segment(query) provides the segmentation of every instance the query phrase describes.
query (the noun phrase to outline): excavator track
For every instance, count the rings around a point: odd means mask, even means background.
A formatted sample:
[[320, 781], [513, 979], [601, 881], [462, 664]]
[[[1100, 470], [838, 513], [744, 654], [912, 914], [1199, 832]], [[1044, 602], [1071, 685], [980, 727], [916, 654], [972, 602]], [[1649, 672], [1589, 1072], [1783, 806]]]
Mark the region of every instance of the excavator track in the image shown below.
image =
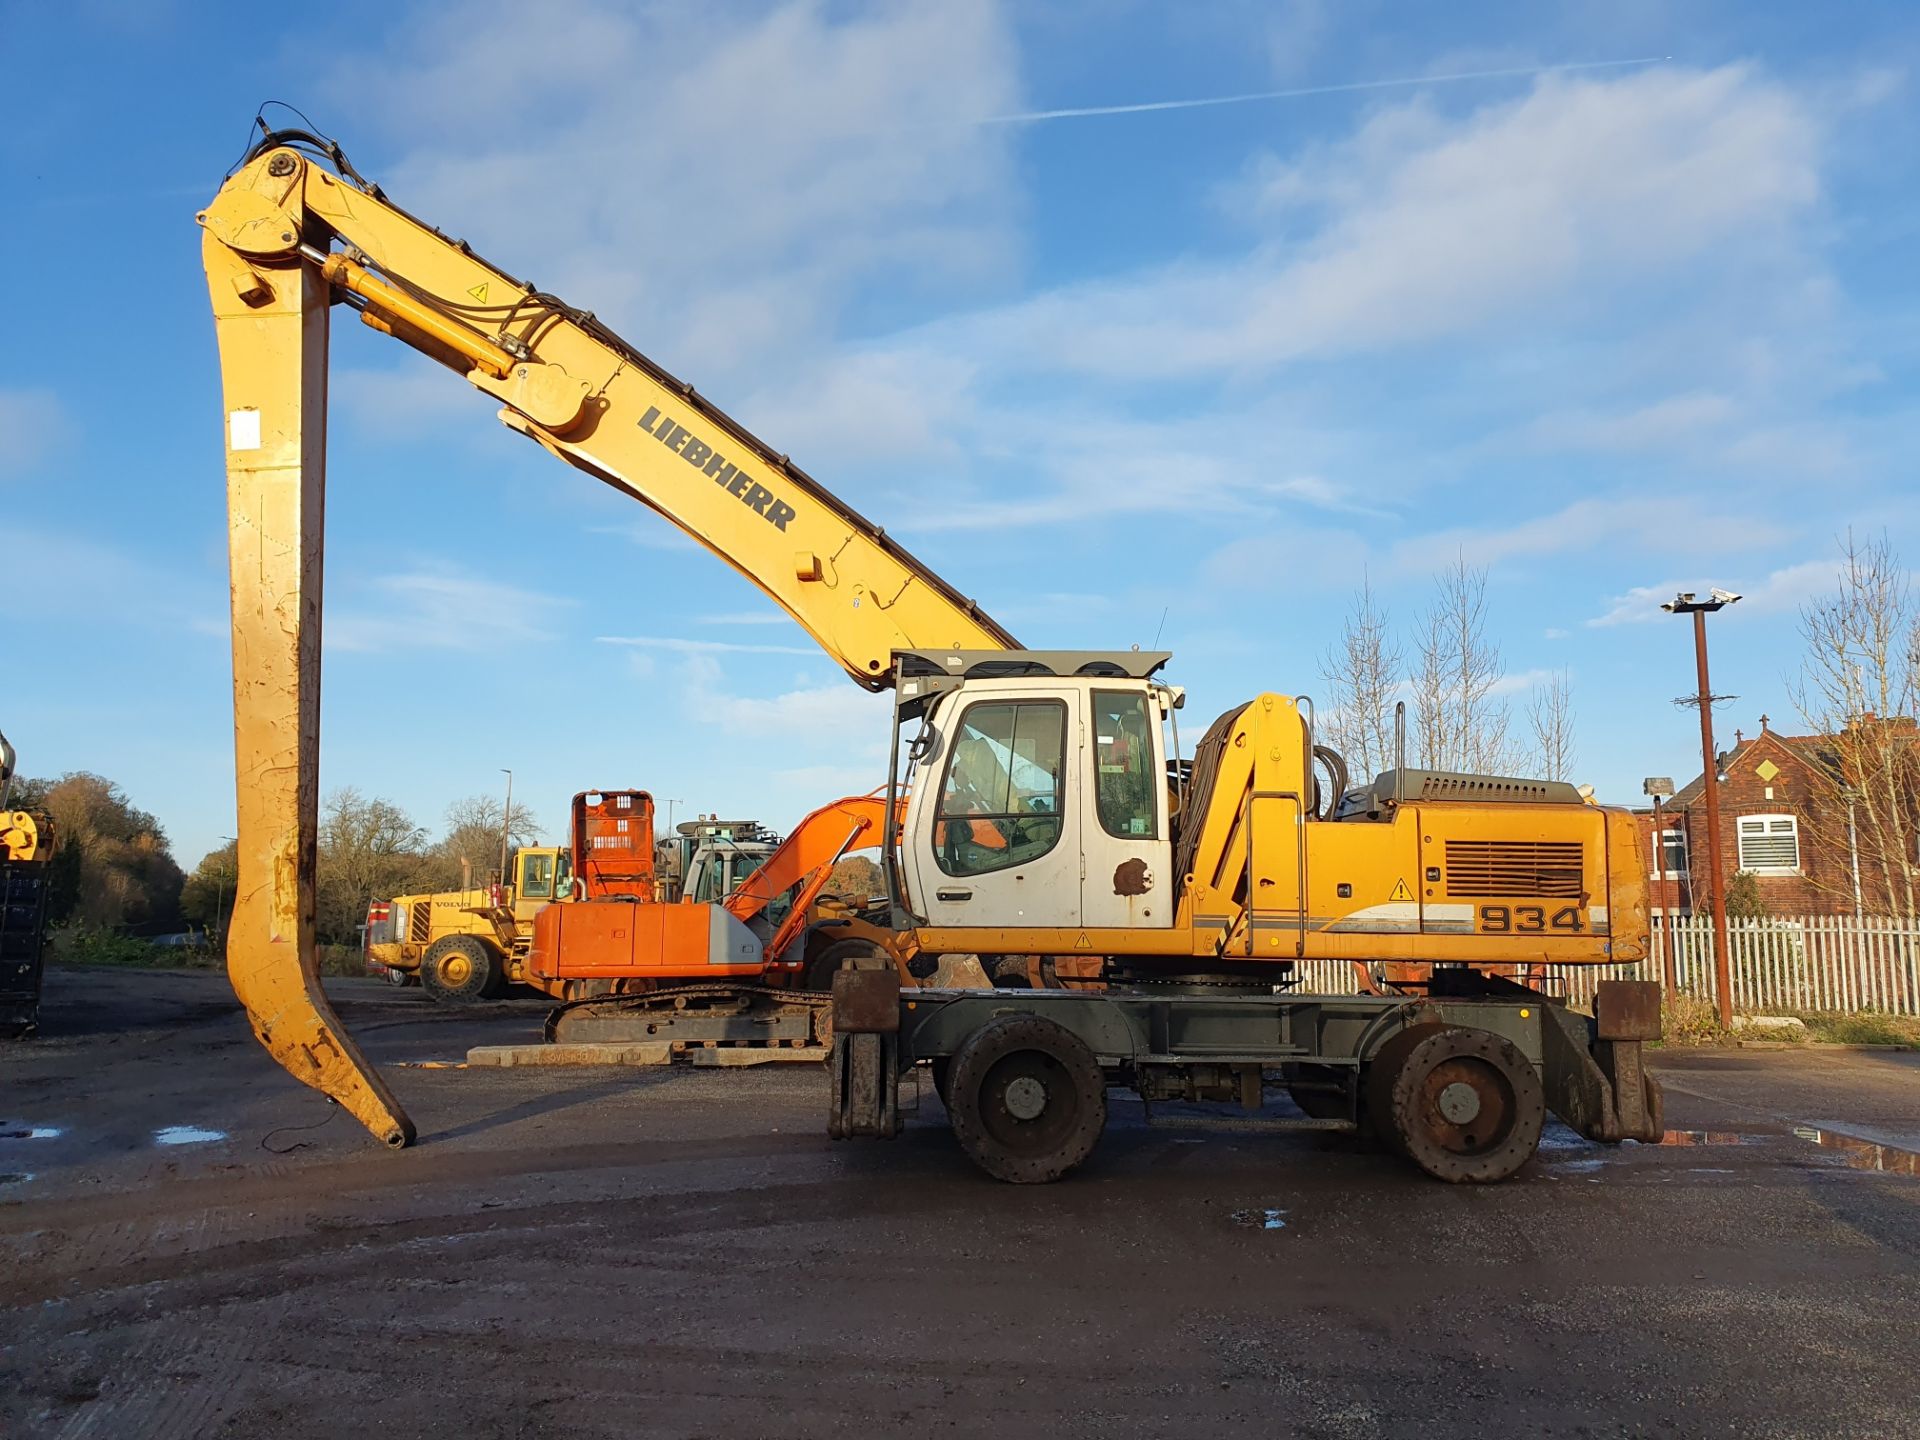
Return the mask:
[[679, 1046], [817, 1050], [824, 1057], [832, 1042], [832, 998], [831, 993], [723, 983], [679, 985], [637, 994], [590, 997], [561, 1004], [548, 1015], [543, 1034], [548, 1042], [621, 1044], [665, 1041]]

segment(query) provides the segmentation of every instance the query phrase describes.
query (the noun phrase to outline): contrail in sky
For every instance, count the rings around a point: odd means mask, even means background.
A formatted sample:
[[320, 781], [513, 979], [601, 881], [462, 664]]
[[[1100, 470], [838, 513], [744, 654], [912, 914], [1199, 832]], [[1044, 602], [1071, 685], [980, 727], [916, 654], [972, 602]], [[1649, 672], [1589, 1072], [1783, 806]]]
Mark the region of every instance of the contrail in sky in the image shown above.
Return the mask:
[[1126, 104], [1041, 110], [987, 117], [980, 124], [1021, 124], [1060, 119], [1092, 117], [1200, 108], [1365, 91], [1508, 78], [1522, 78], [1548, 74], [1652, 65], [1673, 58], [1669, 56], [1545, 65], [1358, 82], [1240, 94]]

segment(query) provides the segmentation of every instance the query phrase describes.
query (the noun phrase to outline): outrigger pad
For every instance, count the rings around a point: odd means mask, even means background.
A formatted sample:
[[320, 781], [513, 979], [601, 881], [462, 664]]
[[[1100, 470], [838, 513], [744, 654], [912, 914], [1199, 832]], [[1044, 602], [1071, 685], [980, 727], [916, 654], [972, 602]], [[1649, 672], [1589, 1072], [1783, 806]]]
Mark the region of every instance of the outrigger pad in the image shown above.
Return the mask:
[[888, 1034], [897, 1033], [900, 1027], [899, 1007], [901, 986], [897, 971], [890, 967], [883, 970], [839, 970], [832, 976], [833, 1024], [835, 1034], [869, 1033]]
[[1663, 1122], [1663, 1097], [1657, 1080], [1644, 1070], [1641, 1042], [1637, 1039], [1607, 1040], [1598, 1037], [1599, 1024], [1556, 1005], [1542, 1006], [1543, 1069], [1542, 1078], [1548, 1108], [1571, 1128], [1588, 1139], [1614, 1144], [1629, 1138], [1649, 1143], [1660, 1138]]
[[1594, 1006], [1598, 1040], [1607, 1041], [1634, 1041], [1657, 1040], [1662, 1035], [1661, 985], [1651, 981], [1605, 980], [1597, 984]]

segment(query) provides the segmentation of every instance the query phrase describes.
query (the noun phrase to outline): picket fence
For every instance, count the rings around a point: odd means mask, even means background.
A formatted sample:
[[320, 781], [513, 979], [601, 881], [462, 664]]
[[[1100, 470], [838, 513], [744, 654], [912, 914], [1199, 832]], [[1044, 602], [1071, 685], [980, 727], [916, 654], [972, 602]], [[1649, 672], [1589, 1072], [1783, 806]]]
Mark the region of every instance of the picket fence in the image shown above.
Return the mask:
[[[1745, 1013], [1879, 1013], [1920, 1017], [1920, 919], [1843, 915], [1728, 921], [1729, 965], [1733, 1009]], [[1589, 1001], [1601, 979], [1664, 979], [1663, 930], [1668, 917], [1655, 916], [1651, 954], [1646, 961], [1633, 965], [1549, 966], [1521, 978], [1577, 1004]], [[1671, 933], [1676, 990], [1708, 1001], [1717, 1000], [1711, 916], [1673, 917]], [[1357, 994], [1362, 987], [1351, 963], [1309, 960], [1300, 964], [1300, 990], [1333, 994]]]

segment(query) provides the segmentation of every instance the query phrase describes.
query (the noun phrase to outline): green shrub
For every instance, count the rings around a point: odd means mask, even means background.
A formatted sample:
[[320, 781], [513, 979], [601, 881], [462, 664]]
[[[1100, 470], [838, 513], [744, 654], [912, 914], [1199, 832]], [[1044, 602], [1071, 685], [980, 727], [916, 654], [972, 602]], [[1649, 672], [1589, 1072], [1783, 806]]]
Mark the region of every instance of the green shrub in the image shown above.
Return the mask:
[[339, 945], [321, 945], [316, 947], [316, 964], [318, 973], [324, 976], [362, 977], [367, 973], [362, 952], [358, 947]]
[[110, 930], [77, 929], [60, 934], [55, 941], [55, 952], [59, 959], [81, 964], [134, 966], [150, 966], [156, 963], [157, 949], [145, 940]]

